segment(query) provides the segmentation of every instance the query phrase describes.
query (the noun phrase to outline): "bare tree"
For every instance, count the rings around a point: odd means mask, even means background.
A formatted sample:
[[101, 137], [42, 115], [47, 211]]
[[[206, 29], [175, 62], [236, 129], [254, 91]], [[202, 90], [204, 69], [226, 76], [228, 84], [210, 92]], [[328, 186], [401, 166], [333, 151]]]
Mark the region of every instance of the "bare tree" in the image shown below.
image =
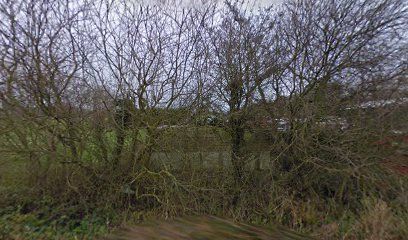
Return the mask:
[[[55, 155], [56, 141], [66, 146], [73, 161], [79, 161], [81, 152], [79, 143], [82, 138], [76, 126], [80, 124], [85, 117], [81, 111], [82, 100], [72, 101], [78, 94], [77, 88], [80, 84], [77, 74], [82, 67], [75, 38], [75, 24], [82, 19], [80, 15], [84, 8], [83, 4], [74, 1], [58, 2], [52, 3], [48, 1], [25, 1], [3, 1], [0, 6], [2, 22], [0, 30], [1, 48], [1, 60], [2, 88], [0, 94], [3, 120], [7, 122], [13, 131], [7, 133], [11, 139], [17, 138], [25, 153], [39, 164], [43, 151], [49, 154], [49, 162], [54, 160]], [[30, 130], [38, 133], [38, 138], [50, 138], [44, 144], [29, 135]]]
[[[90, 75], [95, 83], [112, 92], [112, 97], [118, 104], [118, 108], [125, 108], [129, 116], [127, 120], [123, 122], [123, 116], [116, 120], [116, 147], [114, 161], [116, 165], [120, 157], [127, 132], [131, 134], [133, 149], [131, 154], [135, 160], [143, 165], [148, 165], [149, 159], [158, 134], [158, 127], [163, 124], [165, 119], [154, 117], [153, 113], [154, 109], [169, 109], [193, 103], [185, 100], [194, 98], [191, 94], [198, 94], [195, 90], [197, 73], [199, 72], [202, 55], [198, 47], [201, 37], [201, 29], [212, 8], [203, 9], [199, 11], [194, 9], [173, 9], [166, 5], [143, 6], [135, 3], [107, 1], [101, 1], [94, 4], [94, 13], [91, 22], [96, 31], [89, 31], [89, 38], [92, 46], [95, 50], [95, 54], [87, 61], [90, 67]], [[143, 142], [138, 142], [142, 149], [136, 157], [137, 136], [140, 129], [146, 130], [148, 138]], [[130, 124], [133, 128], [132, 132], [125, 129]], [[122, 106], [126, 101], [128, 106]]]
[[277, 66], [278, 62], [275, 62], [273, 44], [275, 40], [273, 11], [271, 7], [256, 14], [247, 3], [231, 2], [227, 1], [225, 5], [225, 9], [219, 13], [220, 21], [208, 29], [209, 39], [210, 44], [209, 49], [211, 55], [210, 60], [212, 68], [209, 72], [210, 79], [209, 81], [213, 84], [214, 102], [219, 111], [227, 113], [228, 117], [227, 124], [227, 128], [231, 138], [231, 146], [232, 162], [237, 182], [241, 181], [243, 169], [245, 165], [245, 160], [243, 152], [244, 136], [246, 126], [248, 119], [248, 107], [260, 99], [266, 101], [265, 85], [266, 80], [278, 71]]
[[[283, 170], [303, 169], [305, 177], [315, 169], [345, 172], [343, 184], [351, 176], [356, 179], [362, 176], [371, 178], [363, 166], [374, 165], [380, 158], [369, 145], [374, 135], [385, 131], [385, 120], [369, 113], [361, 104], [373, 98], [373, 93], [377, 91], [377, 99], [390, 99], [390, 93], [400, 92], [401, 81], [407, 70], [405, 61], [399, 58], [404, 41], [404, 30], [407, 26], [407, 7], [405, 2], [397, 0], [371, 1], [290, 1], [284, 4], [277, 30], [282, 41], [286, 54], [284, 58], [286, 69], [278, 86], [287, 97], [285, 112], [282, 116], [288, 119], [291, 128], [284, 140], [285, 150], [276, 155], [274, 159], [282, 158]], [[324, 126], [330, 125], [330, 120], [338, 131], [328, 131]], [[299, 171], [295, 171], [293, 178], [300, 182], [305, 180], [300, 177]], [[340, 197], [344, 192], [344, 187], [337, 191]], [[323, 140], [327, 137], [337, 140]], [[359, 148], [353, 148], [358, 142]], [[344, 127], [349, 130], [340, 131]], [[378, 125], [372, 125], [376, 120]]]

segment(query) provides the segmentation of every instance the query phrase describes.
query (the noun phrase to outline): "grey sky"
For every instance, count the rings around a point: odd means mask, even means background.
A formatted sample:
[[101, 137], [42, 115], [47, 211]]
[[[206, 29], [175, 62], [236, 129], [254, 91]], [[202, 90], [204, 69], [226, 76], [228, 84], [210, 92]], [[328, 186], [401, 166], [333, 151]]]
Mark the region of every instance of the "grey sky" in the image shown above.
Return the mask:
[[[216, 1], [221, 2], [224, 0], [143, 0], [145, 1], [141, 0], [145, 3], [150, 3], [152, 4], [157, 3], [161, 3], [178, 2], [182, 6], [189, 6], [193, 5], [200, 4], [203, 2], [209, 2]], [[255, 6], [264, 7], [268, 6], [271, 4], [278, 4], [284, 1], [285, 0], [249, 0], [249, 2], [254, 2], [255, 4]]]

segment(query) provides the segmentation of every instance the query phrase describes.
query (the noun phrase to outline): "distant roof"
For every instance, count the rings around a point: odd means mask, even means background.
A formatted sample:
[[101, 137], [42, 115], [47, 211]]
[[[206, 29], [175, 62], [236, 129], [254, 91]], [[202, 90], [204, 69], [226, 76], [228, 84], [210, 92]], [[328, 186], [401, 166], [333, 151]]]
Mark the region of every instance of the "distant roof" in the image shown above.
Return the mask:
[[365, 102], [359, 104], [358, 106], [348, 107], [346, 109], [365, 108], [374, 108], [383, 107], [394, 104], [399, 105], [406, 103], [408, 103], [408, 97], [404, 98], [394, 99], [374, 100]]

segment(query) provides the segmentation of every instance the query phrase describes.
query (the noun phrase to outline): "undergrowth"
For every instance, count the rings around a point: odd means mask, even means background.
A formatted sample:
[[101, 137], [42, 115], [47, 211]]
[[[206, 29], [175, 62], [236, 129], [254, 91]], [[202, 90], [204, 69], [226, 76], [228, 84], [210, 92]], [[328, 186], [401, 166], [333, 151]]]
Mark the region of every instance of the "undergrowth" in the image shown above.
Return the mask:
[[[301, 232], [308, 233], [320, 239], [403, 239], [407, 234], [408, 214], [406, 200], [406, 193], [402, 191], [394, 196], [383, 195], [388, 191], [384, 190], [361, 192], [361, 198], [356, 199], [338, 198], [326, 195], [324, 191], [318, 192], [315, 186], [305, 190], [299, 183], [291, 181], [289, 177], [275, 176], [268, 171], [248, 172], [239, 187], [234, 182], [230, 172], [210, 169], [200, 171], [152, 170], [142, 169], [135, 175], [126, 172], [124, 166], [120, 174], [98, 175], [100, 179], [89, 175], [78, 167], [64, 172], [70, 175], [76, 172], [75, 179], [70, 180], [69, 184], [55, 184], [68, 180], [61, 171], [54, 175], [49, 174], [41, 187], [1, 189], [3, 198], [1, 202], [0, 223], [0, 235], [2, 239], [92, 239], [105, 235], [120, 225], [139, 223], [152, 218], [170, 218], [188, 215], [215, 215], [230, 218], [234, 220], [267, 226], [281, 224]], [[403, 177], [393, 183], [402, 189], [407, 180]]]

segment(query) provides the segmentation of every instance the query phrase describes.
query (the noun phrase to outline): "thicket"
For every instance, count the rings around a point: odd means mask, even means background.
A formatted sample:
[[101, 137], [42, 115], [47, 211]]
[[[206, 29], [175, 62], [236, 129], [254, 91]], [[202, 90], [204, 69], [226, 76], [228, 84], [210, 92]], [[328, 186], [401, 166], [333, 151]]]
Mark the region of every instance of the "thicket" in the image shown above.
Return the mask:
[[[126, 1], [67, 1], [1, 0], [0, 8], [0, 236], [4, 238], [66, 238], [98, 236], [123, 223], [139, 222], [152, 217], [170, 218], [175, 216], [209, 214], [265, 225], [277, 223], [327, 239], [401, 239], [408, 235], [407, 182], [406, 170], [408, 117], [407, 84], [407, 3], [402, 0], [289, 1], [280, 6], [256, 9], [248, 2], [203, 3], [196, 6], [180, 7], [175, 4], [143, 4]], [[215, 160], [203, 159], [206, 152], [220, 153]], [[170, 164], [167, 156], [177, 156], [177, 164]], [[260, 154], [266, 152], [269, 160], [261, 160]]]

